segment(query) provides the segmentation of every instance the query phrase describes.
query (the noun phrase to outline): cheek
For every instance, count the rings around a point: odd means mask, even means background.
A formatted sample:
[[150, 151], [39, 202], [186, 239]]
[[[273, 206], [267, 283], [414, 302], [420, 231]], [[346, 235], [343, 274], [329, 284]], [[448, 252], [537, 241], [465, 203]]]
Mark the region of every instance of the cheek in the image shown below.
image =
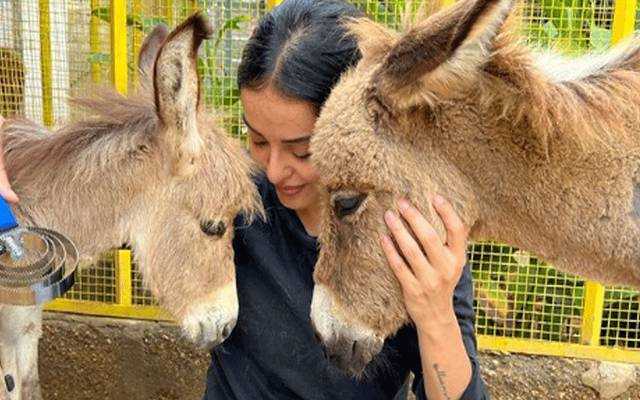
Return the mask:
[[308, 161], [297, 168], [299, 174], [303, 179], [306, 183], [310, 183], [314, 184], [318, 182], [320, 177], [319, 171], [317, 171], [315, 167]]

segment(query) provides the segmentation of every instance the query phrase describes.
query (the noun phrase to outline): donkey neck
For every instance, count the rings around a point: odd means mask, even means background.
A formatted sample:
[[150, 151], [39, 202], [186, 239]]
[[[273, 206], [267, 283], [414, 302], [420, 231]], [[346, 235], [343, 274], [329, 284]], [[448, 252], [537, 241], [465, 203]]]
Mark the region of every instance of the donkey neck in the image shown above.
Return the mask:
[[144, 190], [145, 185], [151, 182], [159, 182], [162, 173], [161, 155], [155, 145], [138, 132], [128, 135], [118, 132], [106, 131], [100, 134], [69, 129], [53, 133], [27, 122], [14, 122], [7, 130], [5, 138], [7, 168], [13, 185], [22, 200], [16, 207], [16, 216], [21, 223], [46, 227], [65, 233], [76, 242], [82, 254], [93, 254], [120, 244], [127, 240], [124, 233], [123, 222], [130, 210], [132, 203]]
[[[640, 264], [640, 222], [633, 209], [633, 202], [640, 185], [640, 135], [635, 135], [635, 142], [629, 138], [621, 139], [619, 143], [612, 142], [580, 148], [572, 137], [558, 136], [550, 138], [548, 155], [542, 157], [538, 148], [530, 146], [531, 126], [510, 115], [500, 118], [483, 108], [462, 124], [449, 121], [452, 125], [446, 132], [456, 132], [453, 138], [440, 139], [436, 145], [441, 156], [459, 172], [477, 200], [477, 219], [466, 222], [472, 227], [471, 240], [491, 239], [517, 246], [561, 267], [565, 271], [574, 271], [608, 282], [629, 281], [628, 275], [633, 272], [631, 266]], [[638, 123], [630, 120], [627, 125], [633, 130]], [[640, 274], [635, 278], [640, 283]], [[484, 119], [473, 116], [482, 115]]]

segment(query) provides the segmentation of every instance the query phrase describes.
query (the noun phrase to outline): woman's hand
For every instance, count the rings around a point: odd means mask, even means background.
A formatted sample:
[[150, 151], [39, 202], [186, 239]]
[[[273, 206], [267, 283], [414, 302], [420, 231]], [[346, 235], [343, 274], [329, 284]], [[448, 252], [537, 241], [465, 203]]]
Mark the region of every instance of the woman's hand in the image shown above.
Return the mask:
[[436, 330], [446, 325], [457, 324], [453, 304], [454, 289], [460, 278], [466, 261], [467, 231], [463, 223], [449, 202], [437, 195], [433, 201], [433, 205], [443, 222], [446, 230], [447, 240], [443, 243], [433, 226], [424, 218], [420, 212], [405, 199], [400, 199], [399, 206], [401, 216], [407, 223], [412, 232], [408, 230], [397, 215], [391, 211], [385, 212], [385, 221], [399, 249], [386, 234], [381, 241], [387, 259], [401, 285], [407, 312], [418, 329]]
[[0, 114], [0, 194], [3, 198], [9, 202], [13, 203], [17, 203], [19, 201], [18, 197], [12, 189], [10, 185], [4, 163], [4, 159], [3, 144], [1, 139], [2, 127], [4, 119]]

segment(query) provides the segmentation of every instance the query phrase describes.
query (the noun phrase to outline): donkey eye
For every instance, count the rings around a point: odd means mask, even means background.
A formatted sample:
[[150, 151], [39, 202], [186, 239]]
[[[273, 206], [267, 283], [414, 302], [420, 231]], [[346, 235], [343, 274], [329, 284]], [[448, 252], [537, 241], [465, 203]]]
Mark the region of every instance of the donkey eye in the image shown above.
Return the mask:
[[366, 195], [362, 193], [353, 192], [349, 193], [340, 193], [334, 196], [333, 203], [334, 208], [336, 215], [340, 218], [350, 215], [357, 211], [360, 206]]
[[223, 221], [219, 221], [207, 220], [209, 221], [204, 221], [200, 223], [200, 229], [206, 234], [210, 236], [216, 236], [220, 237], [223, 236], [226, 230], [226, 225]]

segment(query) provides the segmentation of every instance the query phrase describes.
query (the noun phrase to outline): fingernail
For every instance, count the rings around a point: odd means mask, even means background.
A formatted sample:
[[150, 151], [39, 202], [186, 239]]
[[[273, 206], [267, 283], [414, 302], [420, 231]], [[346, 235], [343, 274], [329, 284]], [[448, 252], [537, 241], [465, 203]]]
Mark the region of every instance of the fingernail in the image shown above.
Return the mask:
[[441, 195], [437, 194], [434, 196], [433, 203], [433, 204], [437, 206], [442, 206], [440, 205], [444, 204], [444, 199]]
[[409, 203], [405, 198], [401, 198], [399, 201], [399, 206], [400, 210], [405, 211], [409, 208], [410, 204]]
[[386, 222], [390, 223], [394, 222], [396, 218], [392, 211], [388, 210], [387, 210], [384, 215]]

